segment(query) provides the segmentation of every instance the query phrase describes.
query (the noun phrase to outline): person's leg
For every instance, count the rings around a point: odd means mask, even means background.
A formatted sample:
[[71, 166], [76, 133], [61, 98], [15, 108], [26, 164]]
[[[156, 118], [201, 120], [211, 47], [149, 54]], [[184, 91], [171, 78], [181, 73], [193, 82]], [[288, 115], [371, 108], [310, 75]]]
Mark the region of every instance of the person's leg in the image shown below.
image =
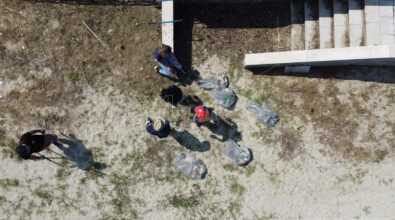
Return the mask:
[[174, 78], [177, 78], [176, 72], [175, 74], [174, 72], [169, 69], [171, 68], [166, 67], [166, 66], [159, 62], [157, 62], [157, 63], [159, 67], [159, 73], [166, 76]]

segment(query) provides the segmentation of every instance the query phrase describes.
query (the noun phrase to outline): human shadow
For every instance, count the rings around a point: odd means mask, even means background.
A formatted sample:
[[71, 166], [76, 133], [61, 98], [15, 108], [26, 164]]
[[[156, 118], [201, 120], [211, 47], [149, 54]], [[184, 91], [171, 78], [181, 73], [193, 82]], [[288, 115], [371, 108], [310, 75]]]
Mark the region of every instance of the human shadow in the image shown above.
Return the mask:
[[189, 107], [192, 109], [193, 109], [198, 106], [201, 105], [203, 105], [203, 102], [198, 96], [194, 95], [189, 95], [184, 98], [184, 100], [179, 104], [181, 105]]
[[200, 140], [194, 136], [189, 132], [186, 130], [184, 130], [180, 132], [178, 131], [173, 131], [172, 136], [179, 144], [185, 147], [190, 150], [195, 151], [204, 152], [210, 150], [211, 144], [207, 141], [200, 142]]
[[87, 171], [93, 168], [93, 169], [98, 171], [102, 170], [106, 168], [106, 164], [98, 162], [95, 161], [92, 152], [87, 149], [82, 142], [73, 135], [71, 134], [68, 135], [62, 134], [66, 138], [59, 138], [58, 141], [55, 145], [63, 152], [70, 161], [74, 163], [76, 167], [82, 170]]
[[[205, 127], [206, 127], [213, 133], [211, 137], [218, 140], [222, 142], [224, 142], [230, 139], [235, 140], [233, 141], [237, 142], [242, 140], [242, 135], [238, 130], [238, 125], [230, 119], [225, 120], [221, 117], [217, 115], [216, 115], [212, 118], [214, 118], [213, 122], [206, 122], [201, 125]], [[222, 136], [221, 139], [218, 135]]]
[[191, 69], [183, 73], [179, 71], [177, 71], [178, 83], [179, 83], [183, 86], [187, 86], [192, 84], [195, 81], [201, 79], [200, 74], [200, 72], [195, 69]]

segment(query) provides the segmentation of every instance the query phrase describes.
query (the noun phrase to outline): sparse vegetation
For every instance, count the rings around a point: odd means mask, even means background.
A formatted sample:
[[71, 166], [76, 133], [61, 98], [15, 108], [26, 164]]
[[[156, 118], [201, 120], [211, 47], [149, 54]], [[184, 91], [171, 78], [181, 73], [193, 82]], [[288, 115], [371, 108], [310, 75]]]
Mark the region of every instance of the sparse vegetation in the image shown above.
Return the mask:
[[70, 74], [69, 72], [68, 78], [71, 82], [75, 83], [75, 82], [79, 81], [80, 78], [79, 73], [75, 72], [71, 72]]
[[255, 166], [247, 166], [245, 169], [245, 174], [248, 178], [249, 177], [255, 172], [256, 168]]
[[19, 181], [16, 179], [0, 179], [0, 187], [3, 188], [15, 187], [19, 185]]
[[361, 184], [364, 177], [368, 174], [368, 170], [357, 169], [354, 173], [347, 174], [340, 176], [336, 177], [339, 183], [349, 181], [355, 184]]
[[229, 211], [234, 219], [237, 219], [236, 215], [240, 213], [240, 203], [238, 202], [233, 201], [229, 203], [228, 208]]
[[17, 159], [15, 160], [21, 161], [21, 159], [17, 154], [15, 151], [16, 145], [17, 147], [17, 143], [15, 140], [8, 137], [6, 135], [5, 131], [0, 129], [0, 145], [3, 158], [3, 159], [7, 157], [7, 156], [12, 159]]
[[370, 213], [370, 206], [366, 206], [361, 210], [367, 215]]
[[296, 132], [292, 132], [284, 131], [283, 132], [280, 137], [281, 145], [280, 144], [281, 150], [279, 154], [279, 158], [286, 160], [291, 160], [303, 152], [302, 143], [300, 136], [301, 135]]
[[200, 202], [199, 198], [193, 195], [189, 196], [178, 195], [174, 195], [170, 197], [168, 201], [171, 206], [178, 208], [191, 209], [199, 205], [200, 205], [201, 202]]
[[236, 195], [241, 196], [245, 193], [246, 189], [243, 185], [239, 184], [236, 180], [233, 180], [230, 185], [230, 192]]
[[51, 204], [54, 198], [53, 198], [52, 194], [48, 191], [45, 190], [41, 188], [38, 188], [33, 191], [33, 194], [45, 202], [49, 205]]
[[231, 172], [238, 170], [237, 166], [233, 164], [225, 164], [227, 165], [223, 165], [223, 168], [228, 171]]
[[48, 114], [44, 119], [45, 123], [49, 124], [53, 124], [57, 123], [60, 119], [56, 114]]
[[272, 172], [268, 173], [268, 178], [271, 183], [276, 184], [280, 183], [280, 179], [279, 175], [281, 175], [276, 171], [277, 172]]

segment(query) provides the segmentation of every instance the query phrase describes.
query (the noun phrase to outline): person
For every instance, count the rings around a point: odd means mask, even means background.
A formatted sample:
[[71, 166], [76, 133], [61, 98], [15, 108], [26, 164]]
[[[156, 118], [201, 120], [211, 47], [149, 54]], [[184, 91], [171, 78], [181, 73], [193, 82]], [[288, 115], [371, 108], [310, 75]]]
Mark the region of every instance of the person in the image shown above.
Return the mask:
[[172, 51], [171, 47], [167, 45], [162, 44], [157, 48], [155, 48], [154, 53], [155, 60], [158, 65], [159, 66], [155, 66], [155, 70], [159, 73], [166, 76], [176, 79], [178, 79], [177, 74], [177, 70], [184, 72], [182, 66], [178, 61]]
[[27, 159], [36, 160], [44, 159], [44, 156], [37, 156], [32, 154], [40, 152], [42, 151], [48, 147], [53, 143], [57, 143], [57, 136], [55, 135], [49, 134], [45, 134], [45, 130], [43, 129], [41, 130], [33, 130], [26, 133], [21, 136], [19, 144], [16, 148], [16, 152], [22, 159], [29, 160]]
[[214, 116], [213, 109], [204, 105], [199, 105], [194, 109], [195, 115], [193, 116], [193, 120], [199, 128], [203, 123], [208, 122], [212, 119], [214, 119], [213, 116]]
[[156, 136], [162, 139], [167, 137], [171, 134], [173, 129], [171, 127], [168, 121], [161, 118], [157, 119], [154, 121], [150, 118], [148, 116], [146, 124], [146, 131], [152, 135]]
[[160, 96], [164, 101], [169, 103], [174, 106], [176, 106], [184, 100], [184, 97], [182, 91], [178, 86], [174, 85], [169, 87], [161, 90]]

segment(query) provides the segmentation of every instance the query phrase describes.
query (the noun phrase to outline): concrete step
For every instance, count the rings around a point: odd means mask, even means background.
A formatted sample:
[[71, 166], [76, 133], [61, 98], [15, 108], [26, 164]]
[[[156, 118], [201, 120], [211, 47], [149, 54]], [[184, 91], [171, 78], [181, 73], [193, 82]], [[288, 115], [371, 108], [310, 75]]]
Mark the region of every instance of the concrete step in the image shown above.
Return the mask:
[[395, 45], [381, 45], [377, 46], [348, 47], [344, 48], [335, 48], [311, 50], [305, 50], [281, 52], [250, 54], [245, 54], [244, 65], [247, 68], [256, 68], [260, 67], [267, 68], [286, 66], [325, 66], [358, 65], [368, 66], [373, 65], [379, 65], [377, 66], [388, 65], [395, 66]]
[[303, 50], [305, 49], [304, 20], [304, 1], [302, 0], [291, 0], [290, 2], [291, 24], [291, 50]]
[[348, 5], [348, 1], [346, 0], [333, 0], [334, 22], [334, 46], [335, 48], [339, 48], [348, 47], [349, 45], [349, 26]]
[[364, 1], [362, 0], [349, 0], [348, 4], [349, 12], [349, 32], [350, 46], [353, 47], [364, 46], [365, 44], [365, 31], [364, 10]]
[[366, 41], [366, 45], [369, 46], [379, 45], [381, 41], [380, 38], [380, 0], [365, 0], [365, 16], [366, 34], [366, 38], [365, 36]]
[[320, 42], [319, 37], [320, 39], [319, 30], [319, 16], [318, 1], [314, 0], [305, 0], [304, 4], [305, 26], [305, 49], [309, 50], [314, 49], [319, 49], [320, 45]]
[[379, 0], [380, 5], [379, 10], [380, 36], [380, 40], [382, 45], [389, 44], [395, 44], [394, 35], [394, 5], [395, 0]]
[[319, 11], [319, 21], [320, 43], [320, 48], [323, 49], [328, 48], [332, 48], [334, 47], [334, 43], [333, 36], [334, 36], [333, 29], [333, 0], [320, 0], [318, 1]]

